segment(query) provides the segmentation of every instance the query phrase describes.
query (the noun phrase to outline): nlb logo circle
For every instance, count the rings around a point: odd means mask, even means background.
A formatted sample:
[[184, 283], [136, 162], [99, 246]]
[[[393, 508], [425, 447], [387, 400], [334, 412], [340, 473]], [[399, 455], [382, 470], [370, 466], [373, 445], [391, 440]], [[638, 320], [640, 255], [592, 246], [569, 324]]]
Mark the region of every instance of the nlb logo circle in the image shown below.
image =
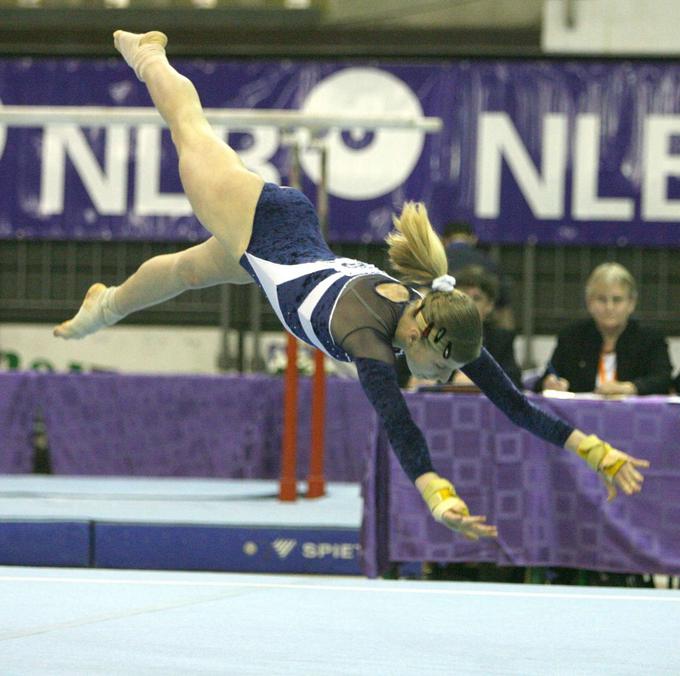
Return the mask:
[[[381, 129], [370, 131], [363, 129], [354, 129], [349, 131], [331, 130], [326, 137], [329, 159], [328, 191], [335, 196], [356, 200], [376, 198], [400, 186], [410, 175], [420, 157], [424, 143], [424, 132], [419, 130]], [[302, 107], [302, 112], [313, 114], [343, 114], [361, 116], [386, 115], [401, 115], [420, 118], [423, 114], [419, 100], [410, 88], [394, 75], [378, 68], [346, 68], [324, 79], [310, 91]], [[306, 149], [301, 155], [301, 163], [308, 176], [316, 183], [321, 179], [318, 152]]]

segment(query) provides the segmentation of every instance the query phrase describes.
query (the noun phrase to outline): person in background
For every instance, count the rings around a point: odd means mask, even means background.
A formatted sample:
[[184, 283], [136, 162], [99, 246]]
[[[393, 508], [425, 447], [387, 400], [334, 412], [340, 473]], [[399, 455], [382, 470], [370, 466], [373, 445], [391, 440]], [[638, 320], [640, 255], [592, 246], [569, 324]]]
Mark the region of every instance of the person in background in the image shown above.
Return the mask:
[[[456, 288], [472, 298], [480, 314], [483, 324], [483, 345], [503, 369], [513, 383], [518, 389], [522, 389], [522, 377], [521, 370], [516, 361], [514, 351], [514, 343], [515, 335], [514, 331], [501, 327], [496, 323], [494, 311], [500, 288], [498, 277], [486, 271], [482, 266], [474, 265], [463, 268], [456, 274]], [[472, 384], [472, 382], [462, 371], [458, 370], [454, 374], [452, 382], [456, 384]]]
[[481, 266], [484, 270], [498, 278], [499, 286], [494, 309], [494, 319], [497, 326], [514, 331], [515, 323], [511, 305], [511, 291], [509, 279], [503, 274], [498, 265], [489, 255], [478, 247], [478, 239], [471, 225], [465, 222], [448, 222], [444, 227], [442, 234], [442, 241], [446, 250], [449, 274], [457, 276], [460, 270], [470, 266]]
[[668, 394], [671, 384], [671, 366], [666, 339], [658, 330], [643, 326], [631, 316], [635, 310], [638, 296], [635, 280], [628, 270], [618, 263], [604, 263], [594, 269], [587, 281], [585, 291], [586, 305], [590, 318], [577, 322], [560, 332], [555, 350], [543, 375], [536, 384], [536, 391], [551, 390], [578, 392], [593, 392], [605, 395], [635, 395]]
[[[585, 295], [586, 305], [590, 318], [577, 322], [559, 333], [557, 345], [544, 374], [537, 384], [537, 391], [548, 389], [577, 392], [591, 392], [607, 395], [633, 395], [668, 394], [671, 384], [671, 367], [666, 340], [658, 331], [641, 325], [631, 317], [635, 309], [638, 296], [635, 280], [626, 268], [616, 263], [604, 263], [594, 269], [586, 282]], [[566, 584], [586, 581], [591, 585], [642, 587], [653, 586], [650, 576], [609, 572], [561, 568], [548, 570], [546, 574], [556, 584]]]

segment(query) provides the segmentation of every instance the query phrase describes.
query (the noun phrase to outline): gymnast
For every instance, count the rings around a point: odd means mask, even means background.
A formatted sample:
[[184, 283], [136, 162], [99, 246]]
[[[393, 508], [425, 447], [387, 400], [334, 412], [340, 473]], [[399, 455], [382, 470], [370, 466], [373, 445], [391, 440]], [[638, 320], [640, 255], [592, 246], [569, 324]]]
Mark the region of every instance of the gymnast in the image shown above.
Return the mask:
[[472, 515], [449, 481], [435, 473], [423, 433], [413, 421], [399, 387], [394, 366], [396, 354], [403, 352], [412, 373], [420, 378], [447, 381], [455, 369], [461, 369], [512, 421], [547, 441], [576, 453], [604, 480], [611, 501], [619, 489], [629, 495], [640, 492], [644, 476], [637, 470], [650, 464], [615, 449], [594, 435], [588, 435], [534, 406], [511, 382], [482, 345], [482, 325], [476, 306], [468, 296], [454, 288], [455, 280], [447, 274], [447, 256], [422, 203], [406, 203], [387, 238], [390, 262], [403, 282], [432, 289], [424, 296], [369, 263], [334, 256], [321, 235], [313, 205], [299, 191], [269, 183], [245, 168], [235, 152], [213, 132], [205, 117], [194, 85], [171, 66], [165, 55], [166, 35], [157, 31], [140, 34], [115, 31], [114, 45], [145, 84], [155, 105], [169, 127], [178, 154], [180, 179], [194, 212], [213, 237], [186, 250], [149, 259], [119, 287], [92, 284], [77, 315], [54, 328], [54, 335], [65, 339], [82, 338], [138, 310], [164, 301], [186, 290], [221, 284], [258, 283], [287, 331], [337, 360], [355, 363], [362, 388], [378, 414], [403, 469], [415, 485], [437, 521], [471, 539], [497, 536], [497, 529], [481, 515]]

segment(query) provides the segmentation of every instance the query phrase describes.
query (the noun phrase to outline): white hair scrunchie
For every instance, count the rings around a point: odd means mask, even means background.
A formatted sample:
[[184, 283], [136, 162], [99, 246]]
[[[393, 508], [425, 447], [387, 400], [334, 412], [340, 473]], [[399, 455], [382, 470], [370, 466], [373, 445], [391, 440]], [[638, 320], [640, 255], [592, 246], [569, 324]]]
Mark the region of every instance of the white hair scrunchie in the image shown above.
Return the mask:
[[449, 292], [453, 290], [456, 284], [456, 280], [453, 276], [447, 275], [443, 275], [433, 280], [431, 287], [434, 291], [438, 291]]

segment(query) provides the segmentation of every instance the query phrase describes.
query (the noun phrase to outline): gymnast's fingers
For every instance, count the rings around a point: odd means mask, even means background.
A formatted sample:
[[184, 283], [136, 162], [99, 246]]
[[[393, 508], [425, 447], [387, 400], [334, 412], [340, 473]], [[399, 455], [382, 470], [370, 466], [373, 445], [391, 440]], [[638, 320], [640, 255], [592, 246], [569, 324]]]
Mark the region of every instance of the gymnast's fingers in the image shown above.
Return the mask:
[[633, 484], [628, 477], [622, 470], [616, 475], [615, 480], [618, 485], [623, 491], [626, 495], [630, 495], [635, 492]]
[[641, 484], [643, 481], [644, 483], [644, 477], [641, 473], [636, 470], [633, 464], [628, 464], [629, 470], [629, 475], [633, 477], [637, 482]]
[[627, 477], [633, 484], [637, 491], [640, 491], [645, 480], [644, 475], [636, 469], [632, 463], [627, 463], [625, 468]]
[[474, 524], [482, 522], [486, 518], [482, 516], [467, 516], [451, 509], [445, 512], [442, 516], [442, 521], [451, 529], [460, 531], [469, 530]]
[[460, 531], [463, 525], [463, 516], [460, 514], [452, 510], [448, 510], [441, 516], [441, 521], [444, 525], [453, 530]]
[[450, 510], [444, 515], [446, 524], [454, 530], [458, 530], [469, 539], [476, 540], [481, 537], [496, 537], [498, 534], [498, 529], [494, 526], [485, 523], [486, 517], [481, 515], [473, 516], [461, 516]]
[[486, 525], [475, 528], [475, 532], [481, 537], [485, 537], [496, 538], [498, 535], [497, 527], [490, 525]]
[[634, 489], [638, 492], [641, 490], [644, 480], [644, 476], [636, 470], [632, 464], [628, 463], [624, 468], [626, 473], [625, 475], [627, 479], [632, 485]]
[[475, 528], [470, 531], [471, 534], [474, 535], [474, 539], [485, 538], [497, 538], [497, 531], [495, 527], [490, 526], [486, 526], [483, 528]]
[[648, 460], [644, 459], [640, 459], [630, 456], [629, 460], [633, 465], [646, 468], [650, 467], [650, 463]]

